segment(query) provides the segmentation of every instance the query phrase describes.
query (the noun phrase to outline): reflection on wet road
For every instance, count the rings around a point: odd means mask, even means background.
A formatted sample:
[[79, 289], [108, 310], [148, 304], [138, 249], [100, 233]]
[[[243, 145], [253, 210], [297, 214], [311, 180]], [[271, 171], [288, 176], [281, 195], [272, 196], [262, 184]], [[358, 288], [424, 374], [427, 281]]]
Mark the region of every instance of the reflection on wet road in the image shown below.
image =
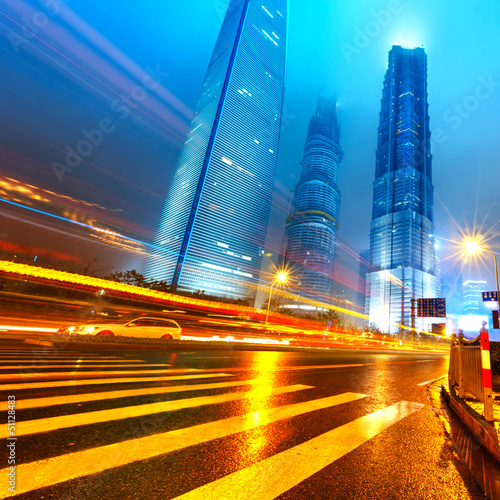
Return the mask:
[[[43, 357], [43, 349], [13, 344], [0, 350], [0, 358], [20, 357], [1, 372], [2, 410], [9, 394], [16, 395], [16, 494], [25, 499], [98, 498], [266, 499], [423, 498], [482, 498], [481, 490], [463, 462], [458, 460], [422, 384], [446, 373], [447, 357], [431, 353], [409, 354], [324, 350], [245, 352], [137, 352], [131, 351], [81, 352], [65, 350], [34, 370], [30, 366], [29, 357]], [[5, 483], [0, 486], [1, 497], [9, 495]], [[0, 437], [5, 441], [9, 436], [5, 425]]]

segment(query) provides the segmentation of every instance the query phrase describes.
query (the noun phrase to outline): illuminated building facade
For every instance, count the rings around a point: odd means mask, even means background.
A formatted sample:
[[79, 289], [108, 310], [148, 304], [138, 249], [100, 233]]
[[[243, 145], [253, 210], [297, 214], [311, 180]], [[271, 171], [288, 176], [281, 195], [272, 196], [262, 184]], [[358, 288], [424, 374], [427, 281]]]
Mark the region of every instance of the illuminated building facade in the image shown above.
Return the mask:
[[[430, 147], [430, 136], [427, 94], [427, 58], [423, 48], [410, 49], [394, 45], [389, 53], [389, 63], [384, 82], [379, 121], [370, 241], [370, 262], [377, 270], [367, 274], [367, 292], [370, 296], [368, 311], [370, 323], [375, 323], [382, 331], [397, 332], [402, 324], [405, 328], [411, 327], [411, 299], [436, 297], [437, 290], [433, 212], [432, 161]], [[422, 328], [422, 322], [417, 318], [415, 327]]]
[[369, 249], [360, 251], [358, 261], [359, 265], [358, 272], [359, 277], [358, 284], [357, 304], [361, 309], [364, 313], [369, 307], [369, 297], [366, 293], [366, 275], [370, 272], [371, 268], [370, 263], [370, 253]]
[[318, 102], [316, 113], [311, 119], [305, 144], [301, 177], [296, 187], [292, 214], [288, 217], [285, 233], [285, 242], [287, 261], [290, 266], [294, 283], [299, 291], [320, 301], [331, 301], [334, 292], [333, 267], [338, 226], [338, 218], [340, 203], [340, 192], [337, 184], [338, 168], [343, 155], [339, 142], [340, 129], [338, 124], [336, 103], [334, 99], [321, 96]]
[[463, 314], [468, 315], [475, 315], [486, 314], [487, 310], [482, 300], [482, 292], [488, 291], [487, 284], [485, 281], [477, 281], [469, 280], [463, 283]]
[[191, 124], [166, 200], [145, 272], [147, 279], [165, 280], [175, 288], [234, 298], [254, 298], [261, 268], [273, 192], [280, 132], [287, 49], [287, 0], [231, 0], [207, 70]]

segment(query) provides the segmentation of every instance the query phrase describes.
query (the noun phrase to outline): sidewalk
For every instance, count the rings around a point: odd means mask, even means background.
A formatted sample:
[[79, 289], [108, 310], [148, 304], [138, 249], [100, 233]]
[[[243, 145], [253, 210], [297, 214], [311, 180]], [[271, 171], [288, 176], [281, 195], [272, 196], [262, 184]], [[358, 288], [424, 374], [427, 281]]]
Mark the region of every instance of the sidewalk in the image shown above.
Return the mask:
[[493, 402], [494, 422], [487, 422], [484, 418], [484, 406], [482, 402], [470, 396], [460, 399], [453, 387], [450, 391], [447, 378], [441, 382], [441, 393], [451, 407], [464, 423], [474, 434], [487, 450], [500, 462], [500, 446], [499, 442], [500, 436], [500, 377], [493, 377]]

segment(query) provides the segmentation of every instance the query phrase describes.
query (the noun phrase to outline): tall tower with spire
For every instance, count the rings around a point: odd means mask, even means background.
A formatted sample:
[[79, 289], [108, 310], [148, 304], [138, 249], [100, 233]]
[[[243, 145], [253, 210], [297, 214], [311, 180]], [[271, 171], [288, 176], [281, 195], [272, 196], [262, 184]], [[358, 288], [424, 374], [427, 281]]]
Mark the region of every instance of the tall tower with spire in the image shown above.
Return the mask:
[[318, 101], [316, 113], [311, 119], [305, 144], [301, 177], [296, 188], [292, 212], [287, 221], [285, 233], [285, 247], [286, 259], [292, 270], [293, 280], [302, 295], [320, 301], [327, 302], [331, 300], [333, 293], [333, 266], [338, 226], [338, 219], [341, 195], [337, 183], [339, 165], [343, 157], [343, 153], [339, 143], [340, 128], [337, 121], [337, 107], [334, 99], [322, 95]]
[[175, 288], [190, 291], [202, 290], [209, 294], [234, 298], [253, 298], [258, 284], [267, 231], [276, 170], [286, 66], [288, 0], [231, 0], [208, 67], [192, 120], [165, 203], [149, 260], [144, 273], [148, 279], [165, 280]]
[[384, 331], [394, 332], [411, 326], [411, 299], [436, 297], [437, 286], [433, 210], [432, 161], [430, 142], [429, 113], [427, 95], [427, 57], [423, 48], [406, 48], [394, 45], [389, 53], [389, 62], [383, 88], [379, 121], [370, 241], [370, 262], [376, 270], [367, 274], [367, 292], [369, 296], [369, 321]]

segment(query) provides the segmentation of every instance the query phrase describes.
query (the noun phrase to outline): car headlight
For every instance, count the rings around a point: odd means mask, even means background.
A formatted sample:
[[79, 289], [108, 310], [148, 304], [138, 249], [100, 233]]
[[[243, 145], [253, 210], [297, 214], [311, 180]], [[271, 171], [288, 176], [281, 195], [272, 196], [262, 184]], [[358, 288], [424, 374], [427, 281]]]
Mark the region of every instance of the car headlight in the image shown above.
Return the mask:
[[71, 334], [75, 328], [76, 327], [73, 326], [69, 327], [62, 327], [58, 329], [56, 333], [59, 334]]
[[95, 329], [95, 327], [85, 327], [83, 330], [84, 333], [92, 333]]

